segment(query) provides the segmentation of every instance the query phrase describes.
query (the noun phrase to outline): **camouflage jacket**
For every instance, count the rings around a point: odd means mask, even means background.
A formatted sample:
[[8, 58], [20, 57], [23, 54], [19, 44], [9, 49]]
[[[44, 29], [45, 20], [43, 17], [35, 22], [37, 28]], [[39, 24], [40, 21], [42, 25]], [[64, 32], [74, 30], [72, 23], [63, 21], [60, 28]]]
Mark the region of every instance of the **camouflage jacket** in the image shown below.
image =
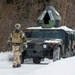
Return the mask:
[[14, 43], [18, 43], [23, 44], [21, 43], [26, 42], [26, 37], [23, 31], [21, 31], [18, 33], [17, 34], [14, 30], [10, 35], [8, 41], [9, 42]]

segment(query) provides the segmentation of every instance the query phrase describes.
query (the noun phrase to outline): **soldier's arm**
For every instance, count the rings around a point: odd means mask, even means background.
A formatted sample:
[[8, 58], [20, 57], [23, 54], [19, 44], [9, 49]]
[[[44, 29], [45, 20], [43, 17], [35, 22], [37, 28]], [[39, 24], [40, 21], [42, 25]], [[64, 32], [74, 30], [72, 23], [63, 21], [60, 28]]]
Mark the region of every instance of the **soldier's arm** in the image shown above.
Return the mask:
[[22, 38], [25, 43], [26, 41], [26, 36], [24, 32], [22, 30], [22, 33], [21, 38]]
[[10, 43], [12, 40], [12, 33], [11, 33], [8, 39], [8, 43]]

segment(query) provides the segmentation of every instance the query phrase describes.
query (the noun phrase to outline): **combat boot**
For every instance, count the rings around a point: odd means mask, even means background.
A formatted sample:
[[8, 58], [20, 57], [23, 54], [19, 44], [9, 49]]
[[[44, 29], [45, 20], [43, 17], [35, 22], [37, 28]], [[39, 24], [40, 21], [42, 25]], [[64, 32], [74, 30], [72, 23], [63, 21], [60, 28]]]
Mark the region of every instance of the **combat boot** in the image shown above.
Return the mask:
[[17, 64], [16, 68], [17, 67], [21, 67], [21, 64]]
[[14, 68], [16, 68], [16, 65], [11, 66]]

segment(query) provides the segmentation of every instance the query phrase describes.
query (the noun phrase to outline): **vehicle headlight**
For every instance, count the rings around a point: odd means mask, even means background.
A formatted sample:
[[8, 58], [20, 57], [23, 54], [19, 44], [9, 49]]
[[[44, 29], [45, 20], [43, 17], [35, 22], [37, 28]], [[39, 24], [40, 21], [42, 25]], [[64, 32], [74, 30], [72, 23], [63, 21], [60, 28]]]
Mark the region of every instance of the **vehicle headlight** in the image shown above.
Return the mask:
[[45, 44], [43, 44], [43, 48], [47, 48], [47, 45]]

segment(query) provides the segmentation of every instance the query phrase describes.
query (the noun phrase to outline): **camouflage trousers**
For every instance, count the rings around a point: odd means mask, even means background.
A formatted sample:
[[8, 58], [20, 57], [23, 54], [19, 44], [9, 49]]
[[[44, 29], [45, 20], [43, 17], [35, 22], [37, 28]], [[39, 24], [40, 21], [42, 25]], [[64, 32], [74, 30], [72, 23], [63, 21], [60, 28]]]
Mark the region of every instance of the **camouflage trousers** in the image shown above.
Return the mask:
[[20, 46], [13, 45], [12, 47], [14, 58], [13, 65], [15, 65], [16, 67], [16, 65], [21, 63], [20, 58], [21, 53], [19, 51]]

